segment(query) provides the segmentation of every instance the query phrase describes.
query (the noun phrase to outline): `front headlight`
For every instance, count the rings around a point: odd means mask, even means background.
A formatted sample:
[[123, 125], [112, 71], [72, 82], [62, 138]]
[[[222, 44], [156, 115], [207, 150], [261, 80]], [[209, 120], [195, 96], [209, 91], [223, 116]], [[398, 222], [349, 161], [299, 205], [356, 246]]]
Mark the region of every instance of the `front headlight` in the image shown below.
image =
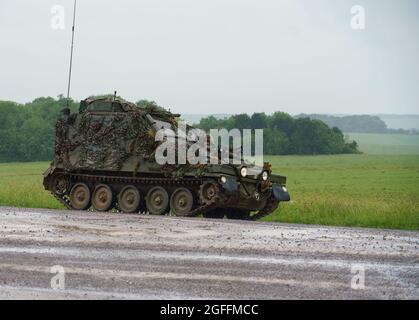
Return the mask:
[[220, 179], [221, 183], [224, 184], [227, 182], [227, 178], [225, 176], [221, 176]]
[[267, 171], [263, 171], [262, 176], [262, 180], [265, 181], [268, 179], [269, 175]]
[[246, 167], [242, 167], [240, 171], [240, 173], [242, 177], [246, 177], [247, 175], [247, 168]]

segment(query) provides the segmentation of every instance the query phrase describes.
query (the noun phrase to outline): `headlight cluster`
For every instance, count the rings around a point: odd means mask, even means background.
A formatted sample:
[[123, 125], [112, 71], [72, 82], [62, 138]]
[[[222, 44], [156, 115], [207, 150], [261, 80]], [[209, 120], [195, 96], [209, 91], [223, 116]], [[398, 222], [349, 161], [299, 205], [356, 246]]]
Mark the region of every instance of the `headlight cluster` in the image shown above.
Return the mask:
[[[246, 177], [249, 173], [249, 171], [247, 167], [243, 166], [242, 168], [241, 166], [240, 173], [241, 177]], [[261, 177], [263, 181], [267, 181], [269, 177], [269, 172], [266, 170], [265, 170], [258, 176]], [[255, 170], [251, 170], [253, 169], [251, 167], [250, 175], [256, 175]], [[260, 172], [256, 173], [259, 174], [259, 173]]]

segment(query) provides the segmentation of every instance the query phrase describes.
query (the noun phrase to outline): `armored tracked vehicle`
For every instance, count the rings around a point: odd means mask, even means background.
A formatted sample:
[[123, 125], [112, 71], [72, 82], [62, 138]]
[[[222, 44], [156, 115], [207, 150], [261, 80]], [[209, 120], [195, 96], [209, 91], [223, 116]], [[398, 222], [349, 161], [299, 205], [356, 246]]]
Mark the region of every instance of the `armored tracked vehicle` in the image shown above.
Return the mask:
[[156, 132], [162, 127], [176, 127], [178, 115], [172, 113], [155, 105], [142, 107], [115, 97], [91, 98], [81, 101], [78, 113], [71, 113], [66, 108], [56, 125], [56, 139], [54, 160], [44, 174], [44, 186], [68, 209], [106, 211], [115, 210], [128, 213], [146, 213], [154, 215], [198, 216], [202, 215], [208, 218], [259, 219], [273, 212], [281, 201], [289, 201], [290, 197], [285, 187], [286, 177], [272, 174], [270, 163], [264, 163], [263, 167], [257, 167], [243, 161], [241, 165], [225, 164], [171, 164], [160, 165], [155, 160], [156, 149], [161, 142], [155, 139]]

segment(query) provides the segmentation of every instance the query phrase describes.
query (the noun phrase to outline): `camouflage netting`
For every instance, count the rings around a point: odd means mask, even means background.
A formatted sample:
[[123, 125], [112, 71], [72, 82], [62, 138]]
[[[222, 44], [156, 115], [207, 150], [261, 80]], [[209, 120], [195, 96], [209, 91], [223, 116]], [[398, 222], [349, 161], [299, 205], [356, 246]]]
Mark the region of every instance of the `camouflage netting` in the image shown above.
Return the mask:
[[[124, 100], [111, 97], [91, 97], [81, 101], [78, 113], [74, 114], [63, 113], [56, 126], [56, 147], [55, 164], [68, 171], [79, 170], [108, 170], [117, 171], [122, 169], [131, 171], [135, 174], [144, 161], [155, 164], [154, 153], [157, 147], [163, 141], [155, 141], [155, 130], [159, 130], [157, 123], [166, 122], [176, 131], [178, 115], [162, 108], [152, 102], [148, 102], [139, 106]], [[181, 177], [190, 169], [191, 165], [166, 165], [160, 168], [166, 175], [174, 177]], [[199, 166], [193, 166], [196, 174], [200, 174]]]
[[[70, 119], [59, 121], [57, 125], [57, 150], [61, 150], [57, 155], [58, 161], [63, 163], [65, 167], [72, 170], [77, 169], [114, 170], [120, 170], [124, 162], [131, 156], [139, 156], [146, 159], [150, 157], [155, 149], [154, 133], [148, 121], [142, 112], [130, 112], [129, 114], [119, 113], [111, 113], [104, 116], [88, 112], [84, 112], [78, 115], [72, 126]], [[71, 158], [76, 160], [69, 161]]]

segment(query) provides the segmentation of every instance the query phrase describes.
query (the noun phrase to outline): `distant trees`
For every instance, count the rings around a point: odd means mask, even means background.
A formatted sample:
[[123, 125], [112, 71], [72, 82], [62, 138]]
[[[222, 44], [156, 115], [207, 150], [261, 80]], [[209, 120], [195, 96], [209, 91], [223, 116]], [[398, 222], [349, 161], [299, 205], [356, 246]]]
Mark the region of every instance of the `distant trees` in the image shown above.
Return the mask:
[[329, 154], [352, 153], [359, 153], [356, 141], [346, 142], [342, 131], [336, 127], [331, 128], [321, 121], [308, 118], [294, 118], [288, 114], [283, 112], [276, 112], [269, 116], [263, 113], [255, 113], [250, 117], [246, 114], [234, 115], [224, 119], [218, 119], [211, 116], [202, 119], [197, 126], [207, 131], [213, 128], [225, 128], [229, 130], [234, 128], [243, 129], [247, 128], [252, 129], [264, 129], [264, 153], [273, 155], [296, 154]]
[[[246, 114], [239, 114], [223, 119], [218, 119], [212, 116], [201, 119], [199, 126], [204, 129], [217, 128], [264, 129], [264, 149], [267, 154], [318, 154], [351, 153], [358, 152], [356, 142], [345, 142], [342, 132], [337, 128], [330, 128], [322, 121], [305, 118], [296, 119], [283, 112], [276, 112], [269, 116], [264, 113], [255, 113], [250, 116]], [[66, 100], [61, 94], [58, 98], [44, 97], [38, 98], [29, 103], [23, 104], [7, 101], [0, 101], [0, 162], [21, 161], [39, 161], [52, 159], [54, 151], [55, 137], [55, 123], [61, 111], [66, 104]], [[136, 105], [145, 108], [161, 108], [154, 102], [139, 100]], [[78, 110], [79, 104], [70, 100], [70, 108], [74, 113]]]
[[[58, 99], [50, 98], [38, 98], [30, 103], [24, 104], [18, 104], [14, 102], [4, 101], [0, 101], [0, 162], [19, 161], [34, 161], [49, 160], [53, 157], [55, 138], [55, 124], [59, 114], [62, 109], [66, 104], [66, 99], [59, 95]], [[74, 111], [78, 109], [78, 104], [71, 101], [70, 107]]]

